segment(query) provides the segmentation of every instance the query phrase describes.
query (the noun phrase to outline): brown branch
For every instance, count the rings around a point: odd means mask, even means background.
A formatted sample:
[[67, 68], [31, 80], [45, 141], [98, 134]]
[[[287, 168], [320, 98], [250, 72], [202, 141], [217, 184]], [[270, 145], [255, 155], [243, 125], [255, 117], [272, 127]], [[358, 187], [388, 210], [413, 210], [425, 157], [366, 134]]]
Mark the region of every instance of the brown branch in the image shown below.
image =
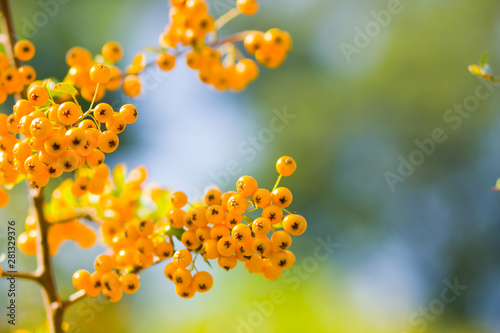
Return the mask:
[[100, 225], [103, 224], [94, 217], [89, 214], [79, 214], [75, 216], [63, 219], [54, 221], [53, 222], [49, 222], [49, 227], [53, 225], [60, 224], [68, 223], [73, 221], [83, 219]]
[[0, 0], [3, 15], [2, 16], [2, 31], [7, 37], [5, 43], [5, 49], [6, 53], [13, 63], [17, 69], [20, 67], [20, 61], [13, 56], [13, 47], [16, 42], [15, 32], [14, 28], [12, 15], [10, 7], [9, 0]]
[[62, 309], [65, 310], [69, 307], [73, 305], [79, 301], [82, 300], [87, 297], [87, 296], [84, 290], [80, 290], [71, 295], [70, 295], [68, 299], [63, 301], [62, 304]]
[[2, 278], [9, 278], [14, 275], [16, 279], [23, 279], [33, 281], [39, 283], [40, 283], [40, 277], [34, 272], [28, 272], [18, 271], [16, 272], [4, 271], [1, 277]]
[[38, 266], [37, 271], [40, 275], [40, 280], [44, 290], [44, 299], [47, 316], [51, 333], [58, 333], [62, 332], [62, 326], [64, 311], [61, 300], [57, 292], [55, 280], [53, 272], [52, 260], [49, 251], [48, 234], [49, 228], [49, 224], [43, 212], [44, 198], [44, 188], [42, 188], [36, 192], [38, 193], [32, 197], [37, 219], [37, 252]]

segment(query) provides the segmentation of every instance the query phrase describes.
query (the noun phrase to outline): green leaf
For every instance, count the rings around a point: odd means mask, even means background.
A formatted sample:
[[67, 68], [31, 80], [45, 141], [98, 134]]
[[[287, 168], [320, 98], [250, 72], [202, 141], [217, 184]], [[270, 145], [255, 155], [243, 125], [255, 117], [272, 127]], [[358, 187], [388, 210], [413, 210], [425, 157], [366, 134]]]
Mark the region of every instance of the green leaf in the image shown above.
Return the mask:
[[282, 223], [283, 222], [279, 222], [279, 223], [272, 225], [274, 229], [281, 229], [283, 228]]
[[63, 82], [61, 83], [56, 84], [53, 90], [56, 92], [64, 93], [65, 94], [69, 94], [73, 97], [78, 94], [78, 91], [77, 90], [72, 84]]
[[254, 223], [253, 222], [253, 219], [250, 217], [246, 215], [242, 215], [242, 219], [246, 222], [250, 224]]
[[113, 180], [116, 187], [119, 193], [122, 193], [124, 188], [125, 181], [125, 177], [127, 172], [125, 164], [121, 163], [114, 168], [113, 173]]
[[486, 64], [487, 52], [484, 52], [481, 58], [480, 64], [481, 68], [484, 68], [485, 64]]
[[183, 234], [185, 231], [185, 229], [181, 228], [174, 228], [170, 226], [166, 226], [168, 227], [165, 227], [165, 231], [167, 235], [174, 236], [180, 240], [181, 242], [181, 238]]

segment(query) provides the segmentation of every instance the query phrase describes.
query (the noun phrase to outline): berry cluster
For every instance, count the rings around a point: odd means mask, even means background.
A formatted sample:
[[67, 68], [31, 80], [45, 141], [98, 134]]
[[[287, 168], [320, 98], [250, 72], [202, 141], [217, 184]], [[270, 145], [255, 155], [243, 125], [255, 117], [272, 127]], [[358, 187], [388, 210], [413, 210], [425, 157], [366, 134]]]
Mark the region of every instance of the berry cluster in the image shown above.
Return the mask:
[[[280, 277], [282, 269], [289, 269], [296, 259], [292, 252], [288, 250], [292, 241], [291, 235], [298, 236], [305, 232], [308, 223], [302, 216], [290, 213], [285, 209], [292, 203], [292, 194], [286, 187], [278, 187], [279, 179], [272, 193], [264, 188], [259, 188], [255, 179], [248, 176], [242, 176], [238, 181], [236, 187], [237, 192], [231, 191], [222, 194], [217, 188], [207, 192], [203, 204], [193, 206], [186, 212], [181, 209], [185, 204], [187, 200], [183, 198], [177, 201], [174, 195], [174, 207], [168, 214], [170, 225], [175, 228], [186, 228], [182, 235], [181, 240], [188, 250], [197, 251], [207, 260], [217, 260], [219, 266], [226, 270], [234, 269], [239, 261], [244, 263], [246, 269], [252, 273], [261, 273], [267, 280], [274, 280]], [[174, 272], [182, 273], [189, 280], [183, 266], [176, 265], [175, 261], [165, 267], [165, 275], [177, 285], [177, 293], [184, 297], [191, 297], [196, 286], [191, 285], [186, 291], [185, 279], [178, 280]], [[296, 167], [294, 160], [286, 156], [279, 159], [277, 163], [277, 169], [281, 177], [291, 175]], [[248, 214], [262, 208], [260, 215], [253, 219]]]
[[[85, 163], [92, 168], [98, 167], [105, 160], [105, 153], [110, 153], [117, 149], [119, 142], [118, 134], [122, 132], [128, 124], [135, 123], [137, 116], [137, 109], [131, 104], [123, 105], [117, 113], [108, 103], [101, 103], [92, 108], [92, 106], [84, 113], [81, 106], [75, 98], [72, 85], [60, 84], [50, 88], [50, 81], [42, 82], [35, 81], [28, 88], [27, 99], [21, 99], [15, 103], [11, 116], [0, 114], [0, 179], [2, 184], [13, 185], [19, 181], [21, 175], [26, 176], [34, 189], [46, 186], [50, 178], [60, 177], [63, 172], [71, 172], [83, 167]], [[90, 68], [90, 76], [93, 82], [104, 83], [109, 80], [109, 67], [99, 64]], [[103, 182], [92, 182], [80, 177], [77, 182], [82, 191], [89, 189], [94, 195], [103, 191]], [[65, 101], [60, 104], [56, 103], [53, 97], [61, 91], [72, 93], [74, 101]], [[5, 191], [0, 190], [0, 207], [8, 203], [8, 196]], [[102, 123], [106, 126], [106, 130], [101, 130]], [[21, 134], [23, 138], [17, 139], [16, 134]]]
[[195, 46], [204, 44], [207, 35], [215, 30], [215, 20], [208, 12], [208, 6], [206, 2], [202, 0], [171, 0], [170, 21], [166, 27], [164, 32], [160, 35], [159, 40], [161, 46], [175, 48], [179, 42], [185, 46]]
[[[173, 258], [165, 267], [165, 274], [176, 286], [176, 292], [182, 298], [192, 298], [196, 292], [207, 292], [213, 285], [212, 276], [207, 272], [193, 272], [197, 258], [202, 257], [206, 262], [217, 259], [218, 266], [226, 270], [232, 269], [241, 261], [249, 272], [262, 274], [268, 281], [279, 278], [283, 269], [288, 269], [294, 264], [295, 256], [289, 249], [293, 236], [301, 235], [307, 229], [307, 222], [302, 216], [290, 213], [286, 208], [292, 203], [292, 194], [286, 187], [277, 187], [281, 178], [293, 174], [296, 167], [294, 160], [286, 156], [279, 159], [276, 166], [280, 176], [273, 191], [258, 187], [256, 180], [248, 176], [241, 177], [237, 183], [236, 190], [223, 193], [217, 189], [210, 189], [205, 196], [203, 202], [190, 204], [186, 195], [182, 192], [171, 193], [156, 186], [144, 186], [147, 171], [141, 166], [127, 174], [123, 165], [116, 166], [103, 192], [91, 198], [88, 193], [80, 192], [77, 183], [86, 175], [82, 174], [74, 181], [70, 179], [61, 184], [55, 191], [55, 195], [45, 208], [45, 215], [55, 226], [64, 225], [68, 222], [81, 224], [83, 220], [97, 223], [108, 250], [96, 259], [94, 272], [80, 270], [75, 273], [73, 281], [76, 289], [85, 291], [88, 296], [95, 297], [101, 292], [112, 301], [118, 301], [124, 293], [134, 293], [139, 286], [139, 273], [146, 268]], [[104, 165], [94, 170], [93, 179], [109, 175], [109, 171]], [[183, 243], [185, 249], [175, 249], [174, 237]], [[75, 239], [83, 246], [91, 237]], [[60, 239], [72, 239], [64, 236]]]
[[254, 56], [260, 64], [273, 69], [278, 67], [285, 61], [287, 53], [292, 49], [292, 41], [288, 32], [273, 28], [264, 33], [262, 32], [251, 32], [244, 38], [244, 45], [247, 52]]
[[122, 75], [119, 69], [115, 65], [122, 57], [123, 52], [121, 46], [116, 42], [108, 42], [102, 47], [101, 54], [95, 57], [100, 61], [95, 62], [91, 52], [84, 48], [80, 47], [74, 47], [67, 52], [66, 57], [66, 64], [70, 67], [64, 81], [73, 85], [78, 89], [81, 96], [88, 102], [95, 101], [100, 101], [105, 95], [106, 91], [114, 91], [118, 89], [122, 86]]
[[[0, 53], [0, 104], [5, 102], [9, 94], [12, 95], [20, 94], [25, 87], [35, 80], [36, 76], [35, 70], [29, 65], [20, 66], [19, 68], [13, 65], [8, 56], [4, 53]], [[19, 40], [14, 47], [14, 57], [21, 61], [28, 61], [32, 59], [35, 53], [35, 47], [29, 40]]]
[[[160, 69], [167, 71], [172, 69], [175, 65], [175, 56], [185, 50], [190, 50], [186, 57], [186, 62], [191, 69], [197, 70], [201, 81], [222, 91], [229, 89], [236, 91], [244, 90], [250, 82], [254, 81], [259, 76], [259, 70], [255, 61], [245, 57], [234, 43], [245, 39], [245, 48], [249, 54], [254, 55], [259, 63], [270, 68], [276, 68], [283, 63], [292, 45], [290, 35], [278, 29], [271, 29], [265, 33], [257, 31], [244, 32], [222, 39], [218, 39], [218, 31], [224, 25], [239, 14], [252, 15], [258, 11], [259, 6], [256, 0], [237, 0], [235, 8], [216, 20], [208, 13], [208, 4], [203, 0], [171, 0], [172, 6], [170, 10], [170, 21], [165, 28], [164, 32], [159, 36], [159, 49], [149, 48], [158, 53], [156, 63]], [[179, 45], [184, 48], [179, 51]]]

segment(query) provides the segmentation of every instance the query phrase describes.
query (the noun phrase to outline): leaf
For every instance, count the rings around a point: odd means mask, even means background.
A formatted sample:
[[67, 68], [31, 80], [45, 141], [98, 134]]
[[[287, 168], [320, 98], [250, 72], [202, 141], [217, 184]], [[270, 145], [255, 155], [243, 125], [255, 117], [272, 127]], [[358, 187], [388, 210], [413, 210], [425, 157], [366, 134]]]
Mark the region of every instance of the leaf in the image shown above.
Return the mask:
[[483, 69], [485, 67], [487, 55], [487, 52], [484, 52], [481, 58], [480, 65]]
[[122, 193], [124, 188], [126, 174], [127, 172], [125, 164], [121, 163], [114, 168], [113, 173], [113, 179], [115, 186], [119, 193]]
[[175, 236], [177, 238], [181, 241], [182, 241], [181, 238], [183, 234], [185, 231], [185, 229], [181, 228], [174, 228], [170, 226], [166, 226], [165, 229], [166, 234], [171, 236]]
[[246, 222], [250, 224], [254, 223], [253, 222], [253, 219], [250, 217], [246, 215], [242, 215], [242, 219]]
[[71, 84], [69, 83], [64, 82], [56, 84], [53, 90], [56, 92], [58, 92], [71, 95], [73, 97], [78, 94], [78, 90]]

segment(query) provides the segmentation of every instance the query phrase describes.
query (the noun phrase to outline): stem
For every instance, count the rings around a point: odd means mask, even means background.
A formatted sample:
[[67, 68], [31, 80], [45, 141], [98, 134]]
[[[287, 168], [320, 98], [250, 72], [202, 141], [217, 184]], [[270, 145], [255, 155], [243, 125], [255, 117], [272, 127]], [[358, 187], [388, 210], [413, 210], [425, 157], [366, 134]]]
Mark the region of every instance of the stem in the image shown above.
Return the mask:
[[95, 102], [96, 97], [98, 92], [99, 86], [99, 82], [96, 87], [92, 101], [88, 111], [87, 112], [87, 113], [91, 111]]
[[221, 45], [227, 43], [232, 43], [244, 40], [246, 36], [250, 33], [260, 32], [256, 30], [246, 30], [248, 31], [243, 31], [226, 37], [216, 41], [217, 42], [213, 44], [216, 45]]
[[272, 191], [270, 192], [274, 192], [274, 191], [278, 186], [282, 178], [282, 175], [280, 175], [277, 180], [277, 181], [274, 186]]
[[215, 22], [215, 24], [216, 30], [220, 30], [223, 26], [241, 14], [242, 14], [238, 7], [235, 7], [230, 10], [218, 18]]
[[20, 68], [20, 61], [13, 56], [13, 47], [16, 42], [13, 20], [9, 2], [8, 0], [0, 0], [3, 15], [2, 16], [2, 31], [7, 37], [5, 41], [5, 50], [7, 55], [11, 60], [11, 61], [16, 68]]
[[20, 271], [14, 272], [4, 271], [1, 277], [6, 278], [8, 278], [15, 275], [16, 279], [23, 279], [33, 281], [39, 283], [40, 283], [40, 279], [38, 275], [33, 272], [24, 272]]

